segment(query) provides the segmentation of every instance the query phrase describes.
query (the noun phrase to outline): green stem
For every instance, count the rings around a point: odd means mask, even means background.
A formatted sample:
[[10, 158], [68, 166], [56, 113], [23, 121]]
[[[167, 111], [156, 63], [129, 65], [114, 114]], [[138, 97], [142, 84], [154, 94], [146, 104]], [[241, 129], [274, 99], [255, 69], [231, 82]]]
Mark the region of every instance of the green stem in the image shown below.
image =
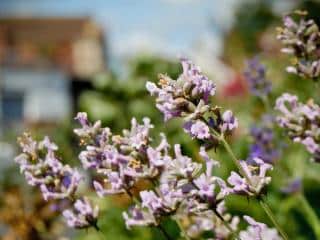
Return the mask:
[[281, 227], [276, 220], [274, 214], [273, 215], [272, 211], [266, 201], [262, 198], [258, 200], [261, 206], [272, 222], [273, 224], [277, 229], [280, 234], [284, 240], [288, 240], [288, 238], [287, 234], [283, 231]]
[[216, 210], [214, 210], [215, 215], [221, 220], [224, 225], [228, 230], [231, 234], [231, 238], [233, 239], [237, 239], [239, 238], [235, 237], [236, 234], [228, 222], [226, 221], [225, 220], [221, 214]]
[[[239, 171], [244, 178], [245, 176], [245, 178], [249, 184], [252, 184], [250, 178], [244, 170], [243, 168], [236, 157], [227, 141], [225, 140], [223, 136], [220, 136], [220, 140], [223, 144], [227, 152], [230, 156], [237, 167], [238, 167]], [[265, 212], [283, 238], [284, 240], [288, 240], [288, 238], [286, 234], [282, 229], [275, 219], [275, 217], [270, 208], [263, 198], [258, 198], [259, 202]]]
[[223, 144], [227, 152], [230, 156], [232, 160], [239, 170], [242, 176], [245, 177], [245, 178], [249, 184], [251, 184], [251, 180], [250, 178], [238, 160], [232, 150], [230, 146], [225, 139], [224, 136], [220, 136], [220, 140]]
[[97, 232], [100, 239], [104, 240], [108, 239], [106, 237], [97, 225], [96, 223], [94, 226], [93, 226], [96, 232]]
[[165, 231], [164, 227], [159, 224], [157, 227], [160, 231], [165, 237], [167, 240], [172, 240], [171, 236], [170, 236], [166, 230]]
[[315, 233], [317, 239], [320, 239], [320, 222], [316, 214], [305, 197], [303, 193], [299, 194], [298, 195], [298, 199], [301, 205], [300, 211], [301, 210], [305, 215], [307, 220], [314, 232], [314, 235]]
[[176, 221], [180, 229], [183, 236], [186, 240], [190, 240], [190, 239], [185, 230], [184, 229], [184, 228], [181, 223], [179, 219], [176, 220]]

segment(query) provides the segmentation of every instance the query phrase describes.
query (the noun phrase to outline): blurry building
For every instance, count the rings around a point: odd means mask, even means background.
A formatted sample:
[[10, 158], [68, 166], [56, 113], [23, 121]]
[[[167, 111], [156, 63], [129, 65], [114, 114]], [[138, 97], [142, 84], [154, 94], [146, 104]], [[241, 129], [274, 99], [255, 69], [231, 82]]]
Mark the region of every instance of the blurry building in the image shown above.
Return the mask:
[[106, 69], [106, 51], [104, 35], [100, 28], [88, 18], [1, 18], [0, 23], [0, 129], [7, 129], [22, 124], [54, 123], [69, 117], [76, 109], [77, 98], [82, 90], [91, 86], [90, 81], [95, 74]]

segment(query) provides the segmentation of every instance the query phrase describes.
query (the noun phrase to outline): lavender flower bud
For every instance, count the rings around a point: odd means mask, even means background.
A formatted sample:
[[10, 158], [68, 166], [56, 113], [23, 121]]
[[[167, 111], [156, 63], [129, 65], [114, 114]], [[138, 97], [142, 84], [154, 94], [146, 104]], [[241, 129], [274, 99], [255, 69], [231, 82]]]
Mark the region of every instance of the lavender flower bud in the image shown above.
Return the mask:
[[238, 127], [238, 122], [237, 118], [235, 118], [232, 112], [233, 111], [228, 110], [223, 113], [222, 118], [221, 132], [225, 133], [231, 132]]

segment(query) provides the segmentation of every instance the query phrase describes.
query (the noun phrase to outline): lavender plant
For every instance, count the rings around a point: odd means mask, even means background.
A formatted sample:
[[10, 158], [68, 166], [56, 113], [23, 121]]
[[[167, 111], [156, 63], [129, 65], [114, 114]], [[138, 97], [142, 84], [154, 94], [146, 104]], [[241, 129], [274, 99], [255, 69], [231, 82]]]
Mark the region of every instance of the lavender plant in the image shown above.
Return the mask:
[[98, 208], [97, 206], [93, 207], [89, 201], [85, 198], [77, 197], [76, 193], [79, 185], [83, 178], [78, 170], [64, 164], [57, 158], [55, 153], [58, 149], [57, 145], [51, 142], [47, 136], [40, 142], [34, 141], [29, 134], [25, 134], [18, 139], [22, 152], [15, 160], [20, 166], [20, 170], [24, 175], [28, 184], [39, 187], [42, 193], [44, 200], [56, 200], [58, 205], [63, 200], [69, 201], [70, 209], [63, 210], [63, 214], [67, 220], [68, 226], [76, 228], [86, 228], [90, 226], [97, 227]]
[[278, 116], [278, 122], [280, 126], [287, 130], [289, 137], [295, 142], [303, 144], [306, 148], [312, 155], [313, 161], [319, 162], [320, 157], [319, 136], [319, 126], [318, 126], [320, 110], [319, 106], [311, 100], [306, 104], [299, 102], [297, 96], [286, 93], [277, 99], [275, 108], [282, 114]]
[[[257, 157], [252, 158], [252, 162], [240, 161], [235, 157], [226, 139], [238, 126], [238, 120], [230, 110], [222, 112], [220, 107], [212, 105], [211, 98], [215, 93], [216, 87], [200, 70], [188, 60], [182, 59], [183, 72], [176, 81], [167, 76], [160, 75], [159, 85], [148, 82], [146, 86], [149, 92], [157, 98], [157, 107], [164, 115], [165, 120], [179, 117], [183, 117], [183, 129], [193, 138], [200, 140], [202, 144], [199, 153], [204, 163], [198, 163], [182, 153], [179, 143], [173, 146], [173, 154], [164, 134], [160, 134], [161, 140], [157, 146], [149, 134], [153, 126], [148, 118], [144, 118], [141, 125], [133, 117], [130, 130], [124, 130], [121, 135], [111, 133], [109, 128], [102, 127], [100, 121], [92, 123], [88, 120], [86, 113], [79, 113], [76, 118], [82, 127], [74, 130], [84, 148], [78, 156], [84, 169], [94, 171], [103, 181], [93, 181], [94, 189], [99, 197], [126, 193], [135, 204], [122, 214], [128, 228], [135, 226], [150, 226], [159, 228], [167, 239], [171, 237], [161, 223], [168, 217], [177, 222], [181, 229], [182, 238], [191, 239], [200, 239], [204, 232], [210, 232], [214, 239], [287, 239], [286, 234], [281, 230], [263, 197], [272, 178], [266, 174], [272, 169], [272, 165]], [[16, 159], [29, 184], [40, 188], [45, 200], [54, 199], [58, 201], [66, 198], [73, 208], [63, 210], [63, 215], [71, 227], [77, 228], [98, 227], [98, 208], [91, 205], [87, 197], [77, 197], [77, 189], [82, 177], [76, 169], [62, 163], [54, 154], [58, 147], [47, 138], [38, 143], [26, 134], [19, 142], [23, 153]], [[228, 213], [224, 202], [229, 194], [234, 194], [257, 198], [266, 212], [280, 232], [281, 238], [275, 229], [270, 229], [264, 224], [257, 223], [249, 217], [244, 217], [251, 227], [238, 233], [239, 218]], [[232, 171], [226, 181], [212, 174], [212, 169], [219, 166], [218, 162], [209, 157], [207, 150], [224, 145], [240, 172]], [[141, 180], [150, 182], [151, 188], [141, 189], [137, 197], [132, 191]]]
[[[296, 11], [295, 14], [290, 15], [286, 15], [283, 19], [283, 27], [278, 27], [278, 34], [277, 38], [283, 43], [284, 47], [281, 51], [293, 56], [292, 61], [292, 65], [287, 67], [287, 71], [298, 75], [305, 78], [310, 78], [314, 80], [318, 80], [320, 73], [319, 48], [320, 38], [320, 34], [318, 25], [312, 19], [308, 20], [304, 18], [308, 13], [304, 11]], [[295, 17], [301, 18], [295, 21]]]

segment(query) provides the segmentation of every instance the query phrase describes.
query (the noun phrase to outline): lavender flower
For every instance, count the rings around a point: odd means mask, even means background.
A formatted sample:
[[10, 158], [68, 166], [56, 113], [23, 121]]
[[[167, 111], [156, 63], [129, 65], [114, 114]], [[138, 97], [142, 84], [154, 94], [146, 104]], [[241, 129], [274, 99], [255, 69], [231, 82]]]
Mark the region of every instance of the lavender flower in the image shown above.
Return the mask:
[[239, 126], [237, 120], [233, 115], [230, 109], [221, 115], [219, 107], [213, 108], [211, 106], [210, 97], [215, 95], [215, 85], [205, 76], [201, 72], [199, 68], [194, 65], [190, 60], [182, 59], [183, 72], [177, 80], [173, 80], [168, 76], [160, 75], [159, 85], [147, 81], [146, 87], [152, 96], [156, 96], [157, 107], [164, 115], [164, 119], [167, 120], [178, 117], [183, 117], [184, 121], [184, 130], [194, 138], [209, 142], [215, 142], [217, 136], [214, 136], [209, 129], [212, 128], [219, 133], [230, 133]]
[[252, 218], [248, 216], [244, 216], [244, 219], [248, 222], [250, 226], [244, 231], [241, 231], [239, 234], [240, 239], [251, 240], [280, 240], [282, 239], [279, 235], [276, 229], [268, 228], [266, 224], [261, 223], [257, 222]]
[[238, 121], [234, 116], [232, 112], [233, 111], [228, 110], [224, 112], [222, 116], [222, 120], [221, 131], [224, 132], [231, 132], [238, 127]]
[[131, 228], [133, 226], [158, 226], [160, 223], [163, 216], [168, 216], [174, 214], [177, 210], [180, 204], [180, 202], [184, 200], [183, 195], [181, 190], [177, 190], [168, 184], [164, 183], [159, 186], [158, 194], [153, 191], [140, 191], [141, 205], [136, 205], [127, 212], [123, 213], [127, 228]]
[[21, 138], [18, 139], [23, 152], [15, 160], [20, 166], [20, 171], [24, 174], [28, 184], [39, 187], [45, 200], [54, 199], [60, 199], [69, 198], [73, 196], [82, 178], [79, 172], [68, 165], [62, 164], [59, 159], [54, 155], [58, 148], [55, 144], [50, 141], [48, 137], [45, 137], [43, 141], [39, 142], [34, 141], [28, 134], [24, 134]]
[[244, 161], [240, 161], [240, 163], [245, 172], [249, 179], [242, 177], [237, 173], [233, 171], [228, 179], [228, 183], [233, 187], [228, 190], [231, 192], [237, 194], [251, 196], [256, 196], [260, 194], [267, 184], [268, 185], [271, 181], [271, 177], [266, 176], [266, 172], [271, 169], [272, 169], [272, 165], [269, 164], [258, 158], [253, 158], [254, 164], [249, 164]]
[[153, 215], [147, 211], [143, 211], [142, 209], [137, 206], [134, 207], [130, 209], [129, 208], [129, 213], [125, 212], [123, 212], [123, 217], [125, 221], [127, 229], [131, 229], [132, 226], [155, 226], [158, 224], [157, 223]]
[[[164, 218], [169, 217], [179, 221], [186, 229], [186, 235], [192, 238], [197, 238], [207, 231], [212, 233], [218, 240], [230, 239], [237, 230], [239, 218], [226, 213], [224, 202], [226, 196], [231, 193], [252, 196], [259, 196], [271, 179], [265, 173], [273, 167], [259, 158], [254, 158], [252, 163], [240, 161], [240, 169], [245, 177], [240, 176], [237, 172], [232, 172], [227, 184], [222, 178], [212, 175], [212, 168], [219, 166], [218, 162], [210, 158], [206, 151], [219, 142], [226, 144], [224, 136], [232, 133], [238, 126], [238, 121], [229, 109], [222, 113], [220, 107], [213, 107], [209, 98], [215, 94], [215, 85], [205, 76], [201, 73], [200, 69], [187, 60], [182, 60], [183, 72], [177, 80], [173, 80], [167, 76], [161, 75], [159, 85], [147, 83], [148, 92], [157, 97], [157, 108], [164, 113], [165, 120], [176, 117], [182, 117], [184, 121], [184, 130], [194, 138], [199, 139], [204, 144], [200, 149], [199, 154], [206, 164], [200, 163], [183, 154], [179, 144], [175, 144], [172, 155], [168, 143], [164, 134], [160, 134], [161, 138], [160, 144], [155, 145], [149, 131], [154, 127], [148, 118], [144, 118], [141, 124], [133, 117], [130, 129], [125, 129], [118, 135], [112, 133], [109, 128], [102, 126], [100, 121], [90, 122], [86, 113], [78, 113], [76, 118], [82, 127], [73, 130], [80, 139], [80, 145], [84, 147], [79, 156], [83, 168], [93, 170], [102, 180], [93, 182], [94, 189], [99, 197], [103, 197], [107, 195], [125, 193], [134, 200], [135, 205], [122, 214], [128, 228], [135, 226], [154, 226], [159, 227]], [[77, 171], [69, 166], [61, 163], [55, 155], [58, 147], [47, 138], [38, 143], [27, 135], [19, 141], [23, 152], [16, 160], [29, 183], [40, 187], [45, 199], [68, 199], [73, 207], [63, 211], [63, 215], [66, 219], [69, 226], [76, 228], [86, 228], [92, 226], [97, 229], [98, 207], [91, 205], [87, 198], [76, 198], [76, 191], [81, 177]], [[255, 232], [260, 237], [273, 236], [266, 226], [249, 219], [251, 226], [247, 231], [243, 231], [244, 236], [255, 237]], [[152, 182], [152, 188], [140, 190], [138, 197], [134, 195], [132, 190], [140, 180]], [[310, 139], [302, 139], [306, 143], [312, 145]]]
[[160, 111], [164, 113], [165, 120], [168, 120], [173, 117], [180, 117], [193, 111], [196, 106], [201, 99], [206, 105], [209, 101], [209, 97], [215, 95], [215, 86], [206, 76], [201, 73], [200, 68], [195, 66], [191, 61], [184, 59], [181, 60], [183, 72], [177, 80], [176, 82], [169, 77], [164, 75], [160, 75], [160, 79], [159, 83], [161, 88], [159, 88], [155, 83], [147, 82], [146, 86], [151, 95], [157, 95], [157, 107]]
[[318, 105], [311, 100], [305, 104], [299, 102], [297, 96], [292, 95], [285, 93], [277, 99], [275, 109], [279, 111], [281, 114], [277, 119], [279, 125], [285, 129], [288, 133], [289, 137], [295, 142], [303, 144], [309, 152], [313, 155], [313, 159], [317, 162], [320, 161], [320, 149], [319, 140], [320, 134], [319, 130], [320, 109]]
[[86, 228], [92, 226], [97, 227], [98, 210], [99, 212], [98, 206], [92, 207], [88, 199], [85, 198], [81, 200], [79, 199], [75, 202], [73, 206], [74, 207], [72, 210], [68, 209], [63, 211], [63, 215], [67, 221], [67, 223], [70, 227], [82, 229], [80, 228]]
[[[100, 124], [91, 124], [86, 117], [85, 124], [82, 128], [74, 132], [79, 135], [81, 139], [85, 138], [90, 144], [86, 146], [86, 149], [81, 152], [79, 156], [84, 168], [88, 168], [95, 169], [97, 173], [104, 176], [103, 183], [95, 181], [93, 184], [97, 193], [101, 197], [111, 194], [128, 193], [135, 183], [140, 179], [150, 179], [158, 177], [163, 170], [164, 166], [171, 158], [167, 156], [169, 145], [167, 142], [164, 134], [160, 134], [163, 139], [157, 147], [151, 147], [152, 140], [149, 135], [149, 131], [153, 126], [148, 118], [143, 118], [143, 124], [139, 124], [134, 117], [131, 122], [131, 130], [123, 130], [123, 135], [113, 135], [108, 128], [102, 128]], [[104, 182], [110, 186], [105, 190]], [[78, 116], [85, 116], [85, 114], [79, 113]], [[83, 134], [90, 131], [90, 134], [85, 135]], [[87, 130], [93, 128], [95, 130]]]
[[[188, 236], [193, 239], [197, 239], [201, 238], [202, 234], [206, 232], [212, 233], [215, 237], [215, 239], [223, 240], [230, 239], [231, 234], [230, 230], [226, 228], [225, 224], [222, 221], [214, 212], [210, 211], [206, 211], [201, 214], [189, 216], [190, 222], [185, 226], [186, 230]], [[220, 202], [217, 207], [217, 211], [224, 219], [224, 221], [228, 223], [235, 233], [238, 227], [239, 219], [236, 215], [234, 217], [227, 213], [225, 213], [226, 208], [225, 207], [225, 202]]]
[[316, 23], [312, 20], [306, 20], [305, 18], [306, 12], [296, 11], [296, 15], [300, 17], [300, 21], [295, 21], [292, 16], [287, 15], [283, 19], [284, 27], [278, 29], [278, 34], [277, 38], [283, 43], [284, 47], [282, 50], [282, 52], [295, 56], [292, 60], [293, 64], [292, 66], [287, 67], [287, 71], [291, 73], [297, 74], [305, 78], [310, 78], [315, 80], [319, 77], [320, 71], [319, 49], [320, 37], [319, 29]]
[[251, 93], [256, 96], [264, 98], [265, 97], [270, 93], [271, 89], [271, 82], [266, 79], [265, 66], [260, 63], [258, 57], [253, 58], [247, 61], [247, 67], [245, 71], [244, 72], [245, 79], [246, 79], [250, 89]]
[[[183, 155], [179, 145], [175, 145], [175, 157], [165, 166], [165, 170], [160, 179], [160, 186], [152, 191], [144, 191], [140, 192], [141, 201], [141, 205], [137, 205], [133, 208], [128, 213], [124, 213], [127, 227], [138, 225], [156, 226], [160, 223], [163, 216], [173, 216], [178, 219], [183, 218], [187, 215], [192, 218], [197, 220], [200, 225], [208, 223], [207, 227], [203, 226], [199, 227], [199, 231], [207, 228], [210, 220], [213, 217], [218, 218], [215, 214], [221, 210], [221, 204], [225, 196], [228, 192], [225, 190], [227, 187], [225, 182], [221, 179], [212, 175], [212, 168], [219, 164], [210, 158], [203, 148], [201, 148], [200, 154], [206, 162], [206, 171], [200, 174], [202, 165], [194, 162], [188, 157]], [[229, 236], [231, 231], [224, 229], [225, 235]], [[219, 224], [214, 224], [215, 229]], [[231, 218], [226, 218], [227, 222]], [[218, 222], [222, 220], [214, 220]], [[222, 233], [222, 225], [220, 228]], [[213, 231], [212, 227], [209, 229]]]
[[272, 129], [266, 126], [254, 126], [253, 128], [252, 126], [250, 133], [253, 139], [253, 143], [250, 147], [250, 152], [249, 156], [247, 160], [250, 164], [254, 162], [253, 158], [259, 158], [263, 160], [264, 162], [268, 163], [272, 163], [277, 159], [279, 158], [280, 154], [280, 149], [275, 147], [275, 139], [274, 134]]

